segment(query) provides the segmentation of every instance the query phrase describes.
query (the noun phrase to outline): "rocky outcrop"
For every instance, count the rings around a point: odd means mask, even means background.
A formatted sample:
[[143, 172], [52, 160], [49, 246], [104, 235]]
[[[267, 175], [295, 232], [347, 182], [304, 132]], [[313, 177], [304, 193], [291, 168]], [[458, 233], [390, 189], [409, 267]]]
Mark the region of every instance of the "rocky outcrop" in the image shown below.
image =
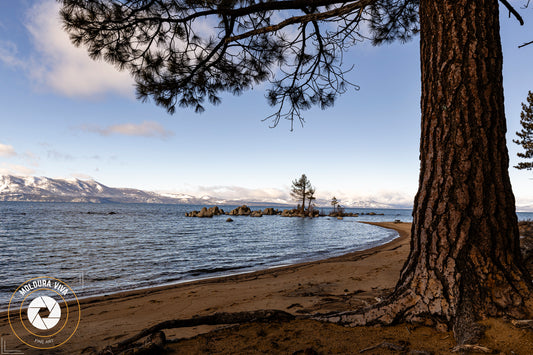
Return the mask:
[[332, 212], [327, 215], [330, 217], [359, 217], [359, 214], [355, 213], [336, 212], [335, 212]]
[[247, 206], [245, 205], [243, 205], [237, 208], [236, 208], [229, 213], [229, 215], [238, 216], [248, 216], [252, 213], [251, 209]]
[[318, 217], [319, 215], [319, 210], [305, 211], [302, 213], [300, 209], [294, 209], [288, 210], [290, 209], [286, 209], [282, 211], [281, 216], [284, 217]]
[[281, 213], [276, 209], [272, 208], [265, 208], [262, 213], [264, 215], [277, 215]]
[[317, 210], [313, 209], [313, 210], [308, 212], [308, 217], [312, 217], [311, 218], [315, 217], [319, 217], [320, 215], [320, 214], [319, 210]]
[[247, 216], [260, 217], [264, 214], [260, 210], [256, 211], [252, 211], [248, 206], [243, 205], [234, 209], [228, 213], [225, 212], [217, 206], [209, 207], [211, 208], [204, 207], [199, 211], [192, 211], [185, 214], [186, 217], [211, 218], [214, 216], [224, 215], [223, 214], [234, 216]]
[[282, 217], [291, 217], [295, 216], [296, 213], [298, 213], [300, 212], [294, 209], [290, 210], [288, 209], [284, 209], [281, 214]]
[[262, 217], [263, 215], [261, 211], [259, 210], [255, 211], [254, 211], [249, 215], [252, 217]]
[[[189, 217], [208, 218], [225, 214], [232, 216], [240, 216], [261, 217], [265, 215], [269, 216], [280, 215], [284, 217], [319, 217], [319, 210], [306, 211], [303, 213], [298, 209], [286, 209], [281, 212], [278, 210], [271, 207], [266, 207], [263, 211], [259, 210], [253, 211], [246, 205], [243, 205], [232, 210], [228, 213], [216, 206], [210, 207], [211, 208], [204, 207], [199, 211], [193, 211], [185, 213], [185, 216]], [[228, 221], [232, 218], [228, 218]]]
[[195, 211], [189, 212], [184, 215], [187, 217], [210, 218], [214, 216], [216, 216], [224, 214], [224, 211], [217, 206], [214, 206], [208, 209], [206, 208], [208, 207], [204, 207], [199, 211]]

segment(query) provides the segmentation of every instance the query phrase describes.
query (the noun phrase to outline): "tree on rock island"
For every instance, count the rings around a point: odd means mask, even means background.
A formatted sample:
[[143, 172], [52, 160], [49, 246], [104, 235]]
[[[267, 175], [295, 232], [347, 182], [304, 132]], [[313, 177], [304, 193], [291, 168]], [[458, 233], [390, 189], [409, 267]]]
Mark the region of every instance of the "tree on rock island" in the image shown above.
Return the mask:
[[[300, 211], [300, 215], [303, 216], [305, 215], [305, 202], [307, 198], [311, 198], [314, 195], [315, 191], [310, 182], [304, 173], [300, 178], [293, 181], [291, 189], [291, 196], [297, 201], [302, 201], [299, 204]], [[309, 202], [309, 207], [311, 206]]]
[[[531, 311], [532, 282], [521, 260], [515, 202], [508, 173], [509, 160], [505, 137], [506, 129], [502, 80], [502, 56], [499, 22], [499, 2], [495, 0], [341, 0], [286, 0], [282, 1], [226, 0], [94, 1], [62, 0], [62, 18], [74, 44], [87, 46], [91, 58], [102, 58], [131, 73], [136, 81], [138, 97], [142, 100], [152, 99], [172, 113], [176, 106], [188, 106], [202, 112], [206, 100], [213, 104], [220, 103], [219, 94], [224, 91], [238, 94], [266, 80], [273, 82], [266, 99], [278, 109], [270, 118], [275, 126], [281, 119], [302, 120], [302, 111], [314, 105], [326, 108], [351, 86], [343, 77], [342, 52], [365, 36], [377, 44], [398, 40], [405, 41], [420, 32], [421, 86], [421, 113], [420, 172], [419, 187], [414, 204], [411, 251], [394, 292], [384, 301], [370, 309], [326, 316], [322, 319], [350, 325], [395, 323], [399, 321], [443, 323], [452, 328], [459, 343], [475, 342], [478, 335], [476, 321], [488, 316], [530, 317]], [[523, 21], [506, 0], [500, 0], [518, 20]], [[204, 30], [211, 23], [211, 31]]]
[[308, 191], [308, 212], [310, 216], [313, 216], [314, 201], [316, 200], [315, 193], [316, 191], [314, 187], [311, 187]]
[[339, 203], [335, 196], [334, 196], [331, 201], [331, 205], [333, 206], [333, 211], [335, 214], [337, 207], [338, 204], [339, 206]]

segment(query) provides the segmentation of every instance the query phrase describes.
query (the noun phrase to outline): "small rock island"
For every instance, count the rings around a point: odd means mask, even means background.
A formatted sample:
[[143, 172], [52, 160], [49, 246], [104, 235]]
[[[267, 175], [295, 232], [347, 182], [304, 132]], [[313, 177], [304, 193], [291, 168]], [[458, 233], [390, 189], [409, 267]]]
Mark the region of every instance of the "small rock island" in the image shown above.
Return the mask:
[[[302, 210], [297, 208], [280, 210], [270, 207], [268, 207], [263, 210], [252, 210], [246, 204], [227, 212], [217, 206], [209, 207], [211, 208], [204, 207], [199, 211], [195, 210], [185, 213], [185, 217], [210, 218], [221, 215], [259, 217], [277, 215], [284, 217], [316, 217], [325, 216], [341, 218], [346, 217], [359, 217], [360, 214], [356, 213], [347, 213], [340, 210], [331, 212], [327, 215], [323, 214], [322, 215], [318, 209], [313, 209], [310, 211], [304, 211], [302, 214]], [[384, 215], [373, 212], [363, 213], [360, 215], [368, 215], [372, 216], [379, 215]]]

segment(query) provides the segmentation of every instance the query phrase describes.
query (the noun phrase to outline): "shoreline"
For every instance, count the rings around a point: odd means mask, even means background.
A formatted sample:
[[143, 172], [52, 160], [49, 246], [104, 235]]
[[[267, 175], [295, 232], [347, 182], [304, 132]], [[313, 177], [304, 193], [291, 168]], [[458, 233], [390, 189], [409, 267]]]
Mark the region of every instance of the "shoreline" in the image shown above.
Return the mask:
[[[367, 224], [396, 231], [399, 235], [383, 244], [376, 245], [366, 249], [355, 250], [346, 252], [339, 252], [338, 255], [332, 255], [325, 258], [318, 258], [310, 257], [306, 260], [300, 260], [293, 263], [288, 262], [280, 265], [275, 265], [263, 267], [263, 266], [252, 267], [244, 271], [219, 275], [208, 276], [178, 281], [173, 281], [166, 283], [149, 285], [138, 288], [119, 291], [113, 291], [109, 293], [102, 293], [78, 297], [81, 305], [83, 300], [96, 299], [100, 299], [106, 297], [112, 297], [115, 295], [122, 297], [131, 294], [146, 293], [146, 291], [155, 290], [157, 291], [179, 287], [184, 285], [205, 283], [218, 279], [222, 279], [241, 276], [245, 276], [249, 274], [274, 272], [280, 269], [291, 268], [295, 266], [304, 265], [320, 262], [325, 262], [339, 258], [347, 257], [355, 253], [364, 252], [385, 246], [401, 237], [400, 231], [391, 228], [382, 226], [381, 223], [394, 223], [392, 222], [375, 222], [357, 221], [357, 223]], [[0, 318], [3, 313], [8, 310], [0, 310]], [[410, 222], [400, 222], [406, 224], [410, 224]], [[68, 300], [69, 303], [75, 300]]]
[[[185, 285], [207, 282], [211, 280], [222, 278], [222, 279], [237, 276], [258, 273], [266, 272], [277, 269], [289, 268], [300, 265], [319, 262], [323, 262], [332, 259], [345, 257], [355, 253], [362, 252], [387, 245], [389, 243], [401, 237], [401, 234], [393, 228], [384, 227], [380, 224], [389, 222], [378, 222], [356, 221], [358, 223], [373, 225], [383, 228], [396, 231], [399, 235], [383, 244], [376, 245], [366, 249], [339, 252], [334, 255], [326, 256], [325, 258], [315, 257], [304, 258], [295, 262], [288, 262], [283, 264], [270, 266], [266, 265], [244, 268], [244, 271], [232, 273], [231, 271], [226, 274], [218, 274], [211, 276], [206, 275], [202, 277], [182, 280], [172, 281], [166, 283], [160, 284], [155, 283], [137, 288], [121, 290], [114, 290], [107, 292], [83, 295], [76, 297], [81, 305], [86, 300], [89, 302], [106, 298], [113, 299], [138, 294], [144, 294], [151, 291], [158, 291], [167, 289], [171, 289]], [[7, 303], [5, 307], [0, 308], [0, 319], [7, 315]], [[66, 299], [69, 305], [74, 303], [75, 299]]]
[[[360, 221], [359, 223], [374, 225], [383, 228], [395, 230], [398, 234], [398, 236], [383, 244], [366, 249], [358, 250], [322, 259], [303, 261], [289, 264], [279, 265], [247, 271], [239, 272], [232, 274], [212, 276], [208, 276], [196, 279], [173, 282], [166, 284], [142, 287], [141, 288], [114, 292], [107, 294], [102, 294], [83, 296], [78, 298], [80, 305], [101, 301], [112, 300], [119, 298], [142, 295], [185, 287], [199, 285], [229, 281], [245, 281], [249, 279], [254, 279], [259, 276], [277, 272], [283, 272], [294, 268], [296, 269], [310, 265], [319, 263], [336, 262], [357, 257], [365, 257], [365, 252], [375, 253], [388, 246], [392, 243], [402, 238], [407, 238], [410, 233], [405, 233], [400, 229], [395, 229], [389, 226], [385, 227], [384, 225], [392, 224], [394, 222], [368, 222]], [[0, 319], [8, 311], [4, 310], [0, 312]], [[400, 222], [399, 224], [412, 224], [410, 223]], [[69, 304], [75, 300], [67, 300]], [[363, 255], [358, 254], [363, 253]]]
[[[86, 347], [95, 345], [99, 348], [116, 343], [147, 327], [164, 320], [172, 318], [183, 318], [214, 313], [218, 311], [236, 311], [262, 309], [281, 309], [297, 314], [306, 311], [333, 311], [343, 306], [337, 301], [317, 305], [317, 299], [327, 299], [337, 295], [354, 294], [354, 300], [366, 303], [382, 295], [385, 290], [394, 286], [409, 248], [410, 223], [374, 222], [363, 222], [397, 231], [399, 236], [384, 244], [368, 249], [348, 253], [323, 259], [224, 276], [215, 276], [204, 279], [118, 292], [106, 295], [82, 297], [79, 301], [81, 308], [81, 322], [75, 336], [59, 348], [64, 351], [78, 353]], [[186, 338], [209, 331], [209, 326], [173, 330], [166, 335], [170, 338]], [[394, 259], [393, 267], [380, 278], [368, 277], [360, 279], [349, 274], [361, 266], [371, 274], [382, 271], [385, 261], [388, 265]], [[7, 312], [0, 312], [0, 318], [5, 326], [0, 326], [0, 334], [10, 344], [20, 344], [12, 334], [6, 320]], [[32, 351], [21, 344], [14, 350]], [[383, 252], [396, 258], [384, 258]]]
[[[129, 291], [82, 299], [80, 315], [76, 309], [68, 315], [82, 318], [77, 331], [66, 343], [50, 352], [33, 349], [17, 340], [6, 320], [7, 314], [0, 315], [0, 334], [3, 350], [27, 354], [91, 354], [125, 340], [152, 326], [164, 322], [210, 315], [222, 312], [233, 313], [274, 309], [305, 317], [287, 321], [256, 322], [230, 325], [201, 325], [184, 328], [163, 329], [167, 342], [165, 354], [203, 354], [268, 353], [291, 354], [301, 353], [320, 354], [356, 354], [361, 353], [378, 354], [397, 353], [379, 348], [380, 344], [400, 344], [402, 348], [415, 353], [451, 354], [455, 343], [453, 332], [417, 324], [403, 323], [385, 327], [368, 326], [349, 327], [306, 319], [308, 315], [350, 311], [370, 306], [379, 302], [393, 291], [409, 253], [411, 223], [370, 222], [374, 225], [396, 230], [400, 236], [383, 245], [330, 258], [261, 270], [248, 273]], [[530, 330], [517, 328], [506, 319], [490, 318], [479, 322], [488, 329], [479, 344], [498, 353], [530, 354], [533, 347], [533, 334]]]

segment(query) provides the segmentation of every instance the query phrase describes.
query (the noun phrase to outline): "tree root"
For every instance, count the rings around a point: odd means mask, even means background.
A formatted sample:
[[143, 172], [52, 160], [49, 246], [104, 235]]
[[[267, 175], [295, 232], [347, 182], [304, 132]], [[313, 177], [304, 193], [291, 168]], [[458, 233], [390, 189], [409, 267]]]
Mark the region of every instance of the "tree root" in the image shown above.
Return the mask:
[[522, 328], [528, 328], [533, 329], [533, 320], [531, 319], [527, 320], [512, 320], [511, 322], [515, 327]]
[[[469, 344], [477, 344], [484, 335], [486, 328], [479, 323], [472, 303], [466, 300], [462, 303], [455, 317], [447, 316], [432, 304], [423, 302], [420, 297], [408, 289], [401, 292], [394, 293], [380, 303], [358, 310], [314, 315], [310, 318], [315, 320], [329, 322], [347, 326], [364, 326], [381, 325], [385, 326], [405, 322], [430, 326], [435, 326], [442, 331], [453, 330], [455, 340], [458, 345]], [[530, 324], [526, 321], [519, 324], [525, 327], [533, 325], [533, 320]]]
[[456, 352], [471, 352], [476, 351], [474, 352], [489, 353], [494, 353], [491, 349], [478, 345], [462, 344], [464, 345], [458, 345], [454, 347], [451, 351], [455, 353]]
[[202, 325], [241, 324], [255, 322], [287, 321], [295, 319], [297, 317], [287, 312], [277, 310], [260, 310], [256, 311], [228, 313], [224, 312], [206, 316], [200, 316], [187, 319], [177, 319], [165, 321], [143, 330], [137, 334], [119, 343], [113, 347], [108, 347], [98, 354], [118, 354], [127, 349], [139, 346], [143, 346], [142, 352], [146, 348], [154, 344], [153, 339], [148, 339], [144, 346], [139, 344], [135, 344], [135, 342], [145, 337], [150, 336], [151, 338], [158, 339], [156, 346], [161, 348], [161, 344], [165, 342], [164, 337], [162, 342], [160, 341], [162, 330], [175, 328], [192, 327]]
[[417, 297], [408, 292], [406, 294], [398, 298], [391, 295], [387, 298], [379, 303], [358, 310], [345, 312], [336, 312], [324, 314], [317, 314], [311, 318], [320, 321], [330, 322], [346, 326], [390, 325], [397, 322], [402, 319], [416, 323], [421, 321], [421, 318], [411, 319], [408, 314], [429, 314], [427, 309], [420, 309], [420, 304]]
[[[111, 355], [121, 353], [125, 350], [134, 348], [142, 353], [151, 349], [149, 353], [157, 353], [157, 349], [163, 349], [165, 342], [163, 330], [168, 329], [198, 326], [203, 325], [221, 325], [242, 324], [256, 322], [284, 322], [296, 319], [309, 319], [337, 324], [345, 326], [357, 326], [390, 325], [403, 321], [417, 324], [444, 326], [446, 322], [441, 318], [433, 316], [428, 312], [421, 312], [421, 306], [415, 297], [403, 297], [399, 303], [397, 298], [393, 301], [389, 298], [381, 303], [355, 311], [323, 314], [295, 316], [282, 310], [261, 310], [245, 312], [228, 313], [224, 312], [205, 316], [200, 316], [187, 319], [177, 319], [165, 321], [152, 326], [125, 340], [113, 347], [109, 347], [98, 353]], [[453, 325], [454, 336], [458, 345], [452, 350], [453, 352], [472, 351], [491, 353], [491, 350], [479, 345], [475, 345], [484, 333], [485, 328], [475, 322], [473, 315], [468, 307], [464, 307], [462, 312], [458, 314]], [[362, 353], [380, 348], [401, 352], [406, 350], [406, 346], [384, 342], [360, 351]], [[533, 327], [533, 320], [512, 320], [513, 325], [520, 327]], [[144, 344], [135, 344], [144, 337], [148, 337]], [[157, 343], [153, 343], [153, 339], [157, 339]]]

